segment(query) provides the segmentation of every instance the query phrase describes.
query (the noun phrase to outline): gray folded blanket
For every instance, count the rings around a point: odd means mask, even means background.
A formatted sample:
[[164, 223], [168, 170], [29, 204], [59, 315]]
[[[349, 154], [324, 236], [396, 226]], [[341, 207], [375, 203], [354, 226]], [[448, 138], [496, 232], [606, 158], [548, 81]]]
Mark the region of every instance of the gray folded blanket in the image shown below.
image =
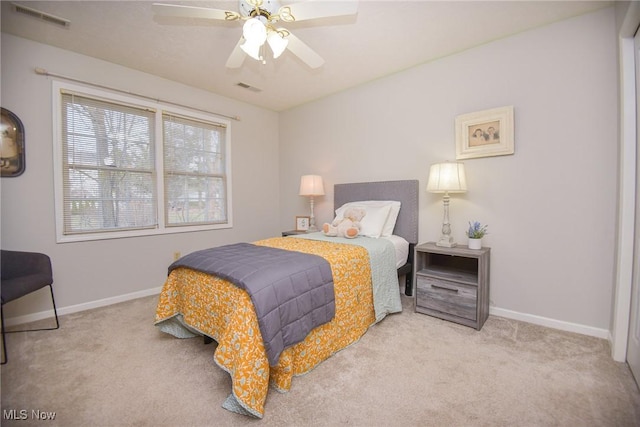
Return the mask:
[[194, 252], [179, 259], [169, 266], [169, 273], [176, 268], [183, 267], [215, 275], [231, 282], [248, 292], [254, 305], [270, 366], [276, 365], [280, 355], [284, 349], [304, 340], [311, 330], [333, 319], [335, 315], [335, 299], [333, 279], [330, 264], [320, 256], [245, 243], [238, 243]]

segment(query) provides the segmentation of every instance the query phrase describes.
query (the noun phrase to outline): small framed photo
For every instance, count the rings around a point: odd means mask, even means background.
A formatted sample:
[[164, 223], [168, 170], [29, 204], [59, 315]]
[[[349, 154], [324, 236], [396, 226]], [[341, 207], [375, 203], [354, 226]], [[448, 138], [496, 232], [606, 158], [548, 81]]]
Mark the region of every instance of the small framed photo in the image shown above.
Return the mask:
[[514, 154], [514, 111], [513, 106], [509, 106], [461, 115], [455, 118], [456, 144], [456, 160], [485, 157], [508, 155]]
[[22, 174], [25, 169], [25, 141], [24, 128], [20, 119], [13, 113], [5, 108], [1, 108], [0, 119], [0, 132], [1, 136], [0, 147], [0, 177], [16, 177]]
[[295, 230], [298, 231], [308, 231], [310, 226], [310, 217], [308, 216], [296, 216], [296, 226]]

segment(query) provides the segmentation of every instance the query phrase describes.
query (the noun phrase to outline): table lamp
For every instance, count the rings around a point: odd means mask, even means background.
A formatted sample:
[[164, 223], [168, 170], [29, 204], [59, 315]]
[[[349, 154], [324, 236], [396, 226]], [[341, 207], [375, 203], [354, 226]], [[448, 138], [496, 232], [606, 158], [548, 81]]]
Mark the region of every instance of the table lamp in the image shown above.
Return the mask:
[[449, 193], [463, 193], [467, 191], [467, 187], [464, 164], [451, 162], [431, 164], [427, 187], [427, 191], [435, 193], [444, 193], [443, 201], [444, 205], [444, 216], [442, 228], [442, 235], [436, 245], [443, 247], [454, 247], [457, 245], [454, 241], [451, 235], [451, 229], [449, 221], [449, 206], [450, 198]]
[[318, 175], [305, 175], [301, 177], [299, 195], [310, 197], [310, 223], [308, 232], [312, 232], [319, 231], [315, 225], [314, 208], [314, 196], [321, 196], [325, 194], [324, 191], [322, 178]]

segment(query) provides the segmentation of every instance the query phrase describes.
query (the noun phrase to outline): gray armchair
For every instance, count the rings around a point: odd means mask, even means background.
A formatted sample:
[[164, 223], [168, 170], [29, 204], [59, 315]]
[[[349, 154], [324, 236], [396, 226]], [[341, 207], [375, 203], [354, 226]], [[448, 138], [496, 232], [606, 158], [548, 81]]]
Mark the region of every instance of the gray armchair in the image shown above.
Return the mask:
[[[8, 357], [6, 345], [5, 334], [13, 332], [25, 332], [41, 330], [51, 330], [59, 328], [59, 322], [52, 288], [53, 278], [51, 263], [50, 259], [47, 255], [39, 253], [0, 250], [0, 292], [1, 296], [0, 315], [2, 323], [1, 329], [2, 333], [3, 357], [2, 364], [7, 363]], [[34, 329], [17, 331], [5, 331], [5, 323], [3, 309], [5, 304], [29, 294], [49, 285], [52, 301], [56, 326], [49, 328]]]

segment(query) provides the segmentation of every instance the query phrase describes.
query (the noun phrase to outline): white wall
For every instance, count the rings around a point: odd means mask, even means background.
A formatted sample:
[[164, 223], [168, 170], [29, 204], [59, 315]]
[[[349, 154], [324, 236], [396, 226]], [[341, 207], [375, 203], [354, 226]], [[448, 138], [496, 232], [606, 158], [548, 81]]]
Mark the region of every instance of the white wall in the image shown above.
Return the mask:
[[[484, 243], [492, 247], [491, 298], [493, 312], [550, 320], [600, 332], [610, 328], [614, 270], [614, 241], [616, 216], [617, 138], [616, 38], [613, 8], [608, 9], [503, 39], [279, 114], [92, 58], [2, 34], [1, 104], [18, 115], [26, 126], [27, 171], [20, 177], [1, 179], [1, 239], [3, 249], [46, 251], [53, 259], [57, 305], [72, 311], [103, 299], [113, 302], [123, 295], [141, 293], [161, 286], [174, 251], [188, 252], [205, 247], [272, 236], [294, 226], [294, 216], [308, 213], [308, 199], [297, 196], [300, 175], [319, 172], [324, 178], [327, 195], [317, 200], [316, 214], [320, 223], [331, 219], [333, 183], [418, 178], [424, 190], [430, 163], [455, 159], [453, 118], [459, 114], [507, 105], [515, 105], [515, 156], [465, 160], [470, 188], [468, 194], [452, 196], [451, 217], [455, 239], [463, 244], [467, 220], [479, 220], [491, 227]], [[222, 113], [242, 116], [242, 122], [232, 122], [234, 229], [66, 244], [55, 244], [50, 79], [34, 74], [35, 67]], [[442, 215], [441, 197], [421, 191], [420, 242], [438, 238]], [[7, 307], [7, 317], [45, 310], [48, 301], [45, 293]]]
[[[278, 114], [137, 71], [2, 33], [1, 84], [2, 106], [16, 113], [25, 125], [26, 143], [26, 172], [17, 178], [1, 178], [1, 237], [2, 249], [46, 252], [53, 259], [55, 299], [62, 313], [89, 306], [99, 300], [117, 301], [122, 295], [145, 292], [162, 286], [174, 251], [186, 253], [207, 247], [239, 241], [251, 241], [280, 233], [280, 220], [278, 212], [279, 189], [278, 152]], [[51, 72], [228, 115], [239, 115], [242, 121], [231, 121], [232, 155], [233, 229], [75, 243], [56, 244], [54, 210], [51, 78], [35, 75], [34, 67], [42, 67]], [[43, 292], [8, 305], [5, 315], [9, 317], [36, 313], [49, 307], [48, 294]]]
[[451, 219], [455, 240], [464, 244], [467, 221], [478, 220], [490, 226], [484, 244], [492, 247], [491, 278], [491, 304], [494, 313], [526, 318], [543, 324], [546, 320], [595, 335], [605, 335], [610, 326], [614, 271], [617, 159], [617, 70], [615, 18], [613, 7], [594, 13], [516, 35], [405, 71], [280, 114], [281, 228], [290, 228], [294, 216], [307, 213], [308, 201], [296, 195], [300, 174], [317, 173], [324, 177], [327, 195], [317, 200], [317, 222], [331, 221], [333, 183], [413, 178], [420, 180], [420, 242], [438, 240], [442, 216], [442, 197], [425, 192], [429, 164], [455, 158], [454, 120], [457, 115], [511, 104], [515, 109], [515, 155], [466, 160], [469, 193], [452, 196]]

